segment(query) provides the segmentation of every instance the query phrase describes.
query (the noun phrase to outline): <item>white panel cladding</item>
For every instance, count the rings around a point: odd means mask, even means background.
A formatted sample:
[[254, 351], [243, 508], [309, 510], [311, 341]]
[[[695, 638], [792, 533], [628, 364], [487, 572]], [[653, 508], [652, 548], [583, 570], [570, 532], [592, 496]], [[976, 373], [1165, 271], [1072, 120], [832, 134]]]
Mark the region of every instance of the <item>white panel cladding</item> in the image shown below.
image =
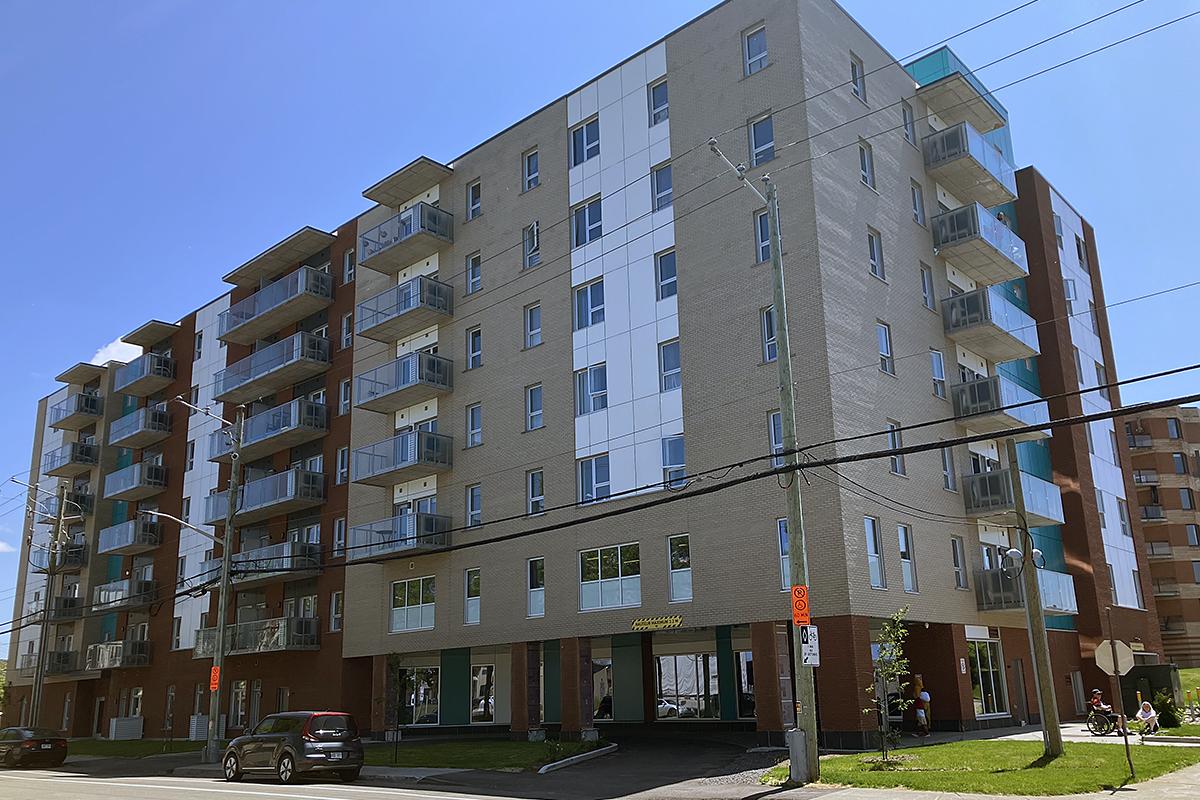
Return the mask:
[[683, 433], [681, 391], [660, 392], [659, 344], [679, 336], [676, 298], [657, 301], [655, 255], [674, 246], [674, 209], [653, 210], [651, 169], [670, 159], [669, 121], [649, 126], [648, 86], [666, 74], [665, 44], [660, 44], [617, 67], [567, 99], [568, 126], [573, 126], [598, 115], [600, 130], [600, 155], [569, 169], [570, 200], [573, 205], [601, 195], [603, 237], [571, 251], [573, 287], [604, 278], [605, 321], [573, 332], [573, 363], [576, 370], [605, 362], [607, 378], [607, 408], [575, 419], [576, 457], [609, 452], [612, 493], [662, 480], [661, 438]]
[[[217, 487], [219, 464], [208, 460], [209, 436], [221, 426], [218, 421], [204, 414], [190, 414], [177, 404], [171, 411], [176, 424], [183, 422], [186, 426], [188, 440], [194, 442], [195, 454], [192, 469], [184, 472], [183, 497], [190, 498], [190, 523], [210, 532], [214, 529], [202, 524], [205, 498]], [[202, 407], [211, 406], [218, 415], [220, 406], [213, 401], [215, 374], [226, 367], [226, 349], [218, 338], [218, 317], [230, 306], [229, 294], [196, 311], [196, 331], [203, 334], [202, 356], [192, 367], [193, 384], [199, 387], [199, 403]], [[175, 600], [173, 616], [181, 617], [180, 648], [187, 649], [194, 647], [195, 632], [201, 625], [201, 614], [209, 608], [208, 594], [199, 597], [183, 596]], [[189, 578], [200, 575], [200, 567], [206, 552], [213, 547], [212, 541], [200, 534], [180, 526], [177, 556], [184, 560], [181, 574]]]

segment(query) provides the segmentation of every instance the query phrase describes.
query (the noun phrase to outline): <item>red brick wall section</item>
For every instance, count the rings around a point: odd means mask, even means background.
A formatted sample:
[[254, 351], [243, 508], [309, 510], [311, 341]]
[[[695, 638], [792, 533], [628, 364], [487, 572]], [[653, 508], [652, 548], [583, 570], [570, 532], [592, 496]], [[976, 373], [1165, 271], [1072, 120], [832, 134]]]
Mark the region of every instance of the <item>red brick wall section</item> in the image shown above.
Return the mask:
[[864, 690], [873, 681], [868, 618], [859, 616], [839, 616], [814, 619], [821, 632], [821, 666], [815, 670], [818, 696], [819, 726], [822, 730], [847, 732], [852, 731], [873, 731], [876, 727], [874, 718], [862, 712], [872, 702]]
[[[962, 721], [974, 720], [970, 678], [960, 670], [960, 658], [966, 658], [966, 643], [963, 625], [914, 623], [909, 628], [909, 635], [905, 650], [912, 671], [905, 697], [915, 697], [919, 678], [931, 698], [929, 713], [931, 724], [936, 721], [942, 723], [942, 730], [953, 721], [957, 721], [956, 729], [962, 729]], [[915, 709], [910, 709], [905, 720], [915, 725]]]
[[591, 640], [586, 637], [560, 639], [561, 677], [561, 732], [563, 737], [569, 739], [578, 738], [581, 731], [593, 728], [593, 698]]
[[530, 728], [528, 680], [528, 648], [525, 642], [511, 644], [510, 700], [511, 706], [510, 731], [514, 739], [523, 739]]
[[791, 681], [786, 652], [781, 655], [778, 648], [778, 622], [757, 622], [751, 624], [751, 640], [752, 662], [755, 672], [754, 678], [756, 721], [756, 729], [760, 731], [784, 731], [780, 688], [783, 681]]

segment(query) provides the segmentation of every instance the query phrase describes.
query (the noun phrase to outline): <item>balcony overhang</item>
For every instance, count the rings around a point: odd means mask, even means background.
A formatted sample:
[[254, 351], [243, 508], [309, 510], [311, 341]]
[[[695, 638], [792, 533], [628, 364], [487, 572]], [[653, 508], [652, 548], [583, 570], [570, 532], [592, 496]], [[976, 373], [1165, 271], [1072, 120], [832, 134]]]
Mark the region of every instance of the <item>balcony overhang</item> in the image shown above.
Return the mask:
[[156, 320], [151, 320], [128, 334], [122, 337], [122, 342], [146, 348], [150, 348], [170, 337], [180, 329], [179, 325]]
[[365, 401], [356, 403], [358, 408], [384, 413], [389, 413], [445, 395], [451, 391], [450, 387], [429, 382], [419, 380], [372, 396]]
[[[287, 326], [305, 319], [332, 304], [333, 297], [331, 276], [312, 269], [302, 268], [294, 279], [285, 276], [254, 295], [261, 298], [262, 292], [284, 281], [294, 280], [299, 286], [285, 298], [234, 325], [220, 335], [220, 339], [238, 344], [249, 345], [274, 333]], [[224, 314], [234, 313], [234, 308]]]
[[441, 182], [453, 174], [453, 169], [425, 156], [421, 156], [362, 192], [364, 197], [381, 205], [398, 208], [409, 200]]
[[251, 288], [258, 287], [262, 280], [272, 277], [331, 245], [336, 239], [335, 235], [309, 226], [305, 226], [224, 276], [223, 281], [242, 287]]
[[918, 88], [916, 93], [932, 112], [938, 115], [946, 125], [952, 125], [965, 121], [981, 132], [989, 132], [1006, 124], [1006, 120], [966, 77], [960, 72], [955, 72]]
[[102, 365], [80, 362], [64, 371], [56, 377], [56, 381], [67, 384], [78, 385], [85, 385], [97, 380], [104, 375], [106, 368]]
[[354, 478], [353, 482], [363, 484], [390, 488], [397, 484], [416, 479], [446, 472], [451, 469], [451, 465], [421, 461], [402, 464], [392, 469], [363, 477]]
[[328, 360], [318, 360], [304, 357], [300, 357], [266, 372], [214, 397], [216, 401], [230, 403], [246, 403], [274, 393], [282, 389], [304, 381], [329, 370], [331, 365]]

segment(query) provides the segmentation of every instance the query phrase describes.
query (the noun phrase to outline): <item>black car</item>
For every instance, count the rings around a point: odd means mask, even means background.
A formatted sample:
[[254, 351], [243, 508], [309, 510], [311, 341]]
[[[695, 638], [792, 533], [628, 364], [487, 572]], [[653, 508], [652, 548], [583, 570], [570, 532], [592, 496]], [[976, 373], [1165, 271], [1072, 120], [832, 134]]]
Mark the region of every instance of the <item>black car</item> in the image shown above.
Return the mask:
[[244, 774], [259, 774], [274, 773], [284, 783], [295, 783], [301, 774], [335, 774], [347, 783], [358, 778], [363, 765], [364, 752], [356, 723], [349, 713], [334, 711], [297, 711], [273, 714], [262, 720], [252, 733], [235, 738], [227, 746], [222, 760], [223, 772], [226, 781], [239, 781]]
[[13, 767], [34, 764], [44, 764], [56, 767], [63, 763], [67, 754], [67, 740], [54, 731], [46, 729], [25, 727], [12, 727], [0, 730], [0, 759], [6, 766]]

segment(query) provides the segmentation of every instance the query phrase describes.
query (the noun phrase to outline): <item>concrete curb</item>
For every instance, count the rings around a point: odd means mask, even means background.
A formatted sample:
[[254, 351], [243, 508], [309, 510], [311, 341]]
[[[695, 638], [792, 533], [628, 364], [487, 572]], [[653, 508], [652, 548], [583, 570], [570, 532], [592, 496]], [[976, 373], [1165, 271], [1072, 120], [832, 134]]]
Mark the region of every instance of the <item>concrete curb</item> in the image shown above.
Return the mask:
[[544, 774], [571, 766], [589, 760], [607, 755], [618, 750], [618, 745], [614, 743], [606, 746], [572, 756], [545, 765], [538, 770], [538, 774]]
[[1194, 736], [1181, 736], [1158, 735], [1154, 736], [1148, 736], [1143, 739], [1147, 742], [1162, 743], [1175, 743], [1200, 744], [1200, 737]]
[[[413, 784], [470, 770], [443, 768], [417, 768], [409, 770], [403, 770], [395, 768], [366, 766], [362, 769], [361, 778], [365, 780], [393, 783]], [[189, 765], [167, 770], [167, 774], [179, 777], [210, 778], [223, 778], [223, 773], [219, 765]], [[271, 773], [263, 773], [262, 777], [273, 777]], [[246, 775], [252, 779], [258, 775]]]

